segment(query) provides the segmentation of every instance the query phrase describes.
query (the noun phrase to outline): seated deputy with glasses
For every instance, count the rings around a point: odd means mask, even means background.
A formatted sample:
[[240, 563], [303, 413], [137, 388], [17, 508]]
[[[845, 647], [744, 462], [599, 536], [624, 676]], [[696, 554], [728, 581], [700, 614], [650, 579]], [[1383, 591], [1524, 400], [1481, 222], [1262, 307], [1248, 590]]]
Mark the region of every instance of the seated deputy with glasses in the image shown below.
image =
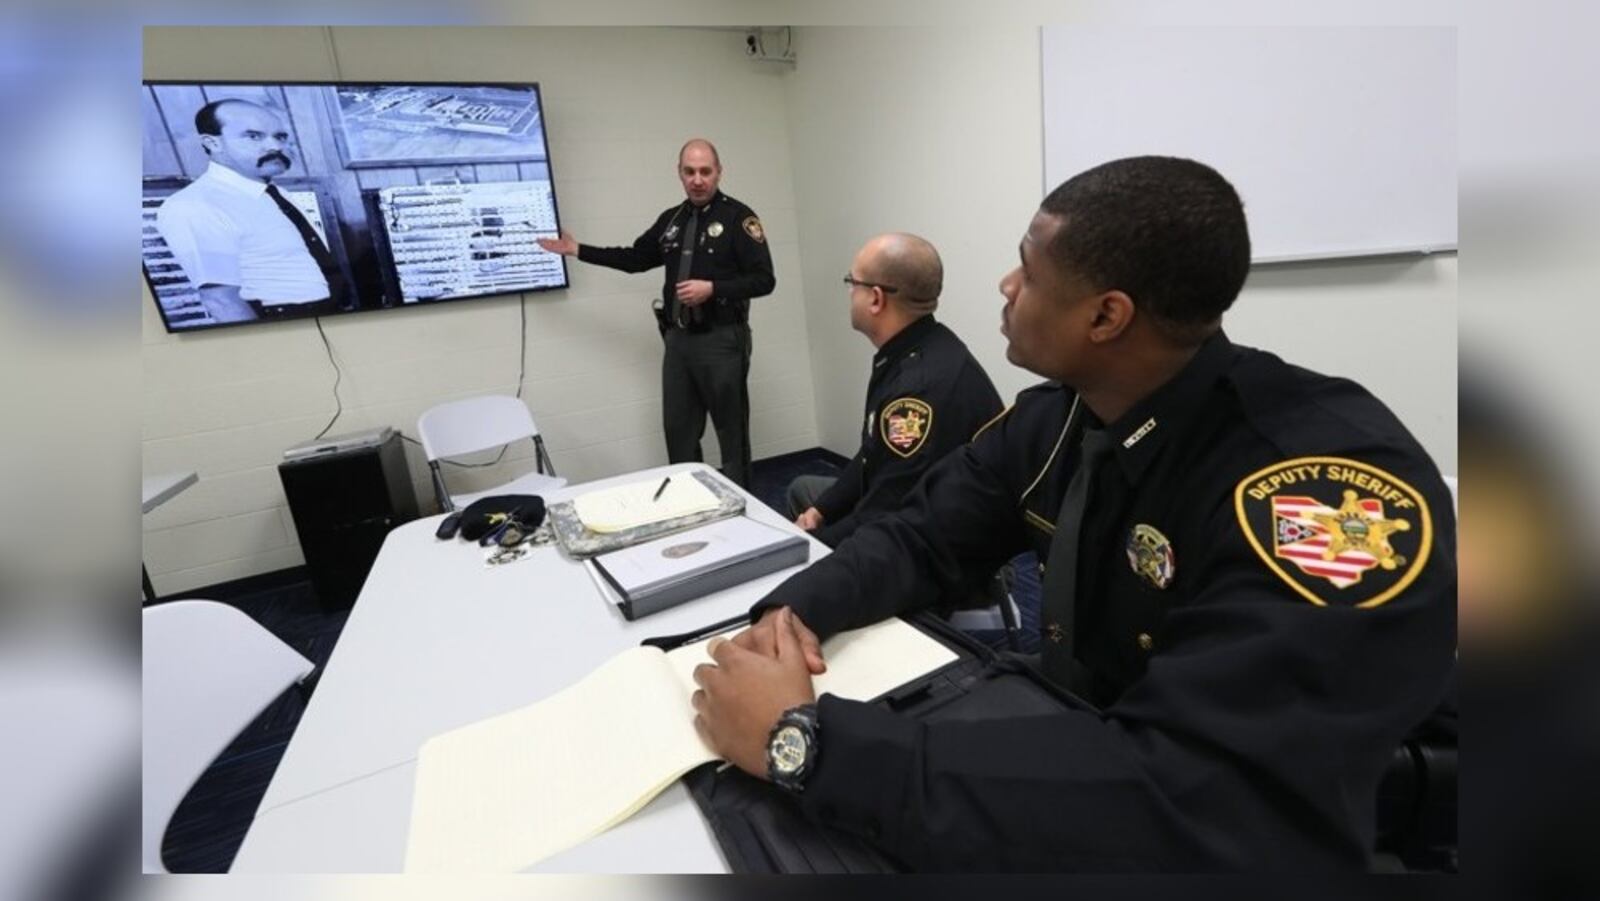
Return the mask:
[[967, 442], [1004, 408], [991, 380], [960, 339], [933, 316], [942, 287], [942, 264], [936, 249], [928, 241], [910, 234], [889, 233], [872, 238], [861, 248], [844, 280], [850, 295], [850, 324], [877, 348], [869, 381], [860, 448], [840, 477], [800, 476], [788, 486], [789, 512], [797, 524], [833, 548], [862, 525], [899, 507], [904, 497], [930, 465]]

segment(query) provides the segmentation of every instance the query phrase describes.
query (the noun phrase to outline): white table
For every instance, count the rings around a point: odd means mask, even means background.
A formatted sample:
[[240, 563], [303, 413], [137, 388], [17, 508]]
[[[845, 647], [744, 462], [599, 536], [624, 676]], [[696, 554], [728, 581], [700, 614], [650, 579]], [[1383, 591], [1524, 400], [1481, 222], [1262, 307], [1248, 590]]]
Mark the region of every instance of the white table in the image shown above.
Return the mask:
[[[435, 734], [538, 701], [576, 681], [615, 654], [653, 635], [684, 633], [739, 614], [800, 567], [791, 568], [632, 622], [603, 600], [585, 568], [550, 545], [513, 564], [489, 568], [477, 544], [434, 539], [440, 516], [405, 524], [388, 535], [233, 865], [233, 872], [396, 872], [402, 869], [418, 747]], [[686, 790], [678, 783], [628, 822], [538, 866], [545, 872], [725, 872], [728, 867]], [[695, 470], [716, 472], [703, 464], [678, 464], [562, 489], [546, 496], [552, 503], [592, 489]], [[747, 516], [798, 534], [791, 523], [747, 494]], [[828, 553], [826, 546], [812, 539], [812, 561]]]
[[[193, 471], [173, 473], [143, 477], [141, 515], [147, 514], [197, 482], [197, 473]], [[142, 585], [146, 603], [154, 601], [156, 596], [146, 568], [142, 567]]]

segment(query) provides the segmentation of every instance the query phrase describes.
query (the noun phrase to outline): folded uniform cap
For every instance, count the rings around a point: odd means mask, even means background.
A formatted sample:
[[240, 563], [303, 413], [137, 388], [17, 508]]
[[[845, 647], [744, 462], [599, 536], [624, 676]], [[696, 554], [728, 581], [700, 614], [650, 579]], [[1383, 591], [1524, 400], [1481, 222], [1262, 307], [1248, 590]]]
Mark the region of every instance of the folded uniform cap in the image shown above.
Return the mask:
[[463, 539], [475, 541], [510, 518], [516, 519], [525, 532], [531, 532], [539, 527], [544, 518], [546, 509], [544, 500], [540, 496], [507, 494], [485, 497], [473, 502], [462, 511], [460, 523], [460, 534]]

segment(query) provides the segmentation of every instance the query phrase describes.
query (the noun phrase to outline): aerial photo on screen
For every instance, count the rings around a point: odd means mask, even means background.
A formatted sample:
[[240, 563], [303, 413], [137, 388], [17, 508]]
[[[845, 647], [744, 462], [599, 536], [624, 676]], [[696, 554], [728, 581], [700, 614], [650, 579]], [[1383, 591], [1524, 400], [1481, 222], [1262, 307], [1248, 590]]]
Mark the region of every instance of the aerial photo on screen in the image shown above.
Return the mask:
[[510, 86], [412, 85], [345, 85], [337, 89], [338, 107], [344, 147], [351, 165], [381, 165], [398, 161], [441, 162], [462, 159], [540, 160], [546, 157], [539, 121], [538, 97], [531, 88]]

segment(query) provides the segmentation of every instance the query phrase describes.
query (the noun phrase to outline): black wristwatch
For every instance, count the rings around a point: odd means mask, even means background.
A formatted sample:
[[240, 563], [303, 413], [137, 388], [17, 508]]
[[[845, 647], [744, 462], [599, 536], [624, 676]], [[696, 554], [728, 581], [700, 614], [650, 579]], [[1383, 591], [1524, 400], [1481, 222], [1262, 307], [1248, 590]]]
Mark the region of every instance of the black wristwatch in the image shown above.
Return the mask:
[[818, 756], [818, 720], [816, 703], [808, 703], [793, 707], [783, 712], [769, 734], [767, 746], [767, 776], [774, 784], [792, 793], [803, 791], [805, 781], [816, 767]]

